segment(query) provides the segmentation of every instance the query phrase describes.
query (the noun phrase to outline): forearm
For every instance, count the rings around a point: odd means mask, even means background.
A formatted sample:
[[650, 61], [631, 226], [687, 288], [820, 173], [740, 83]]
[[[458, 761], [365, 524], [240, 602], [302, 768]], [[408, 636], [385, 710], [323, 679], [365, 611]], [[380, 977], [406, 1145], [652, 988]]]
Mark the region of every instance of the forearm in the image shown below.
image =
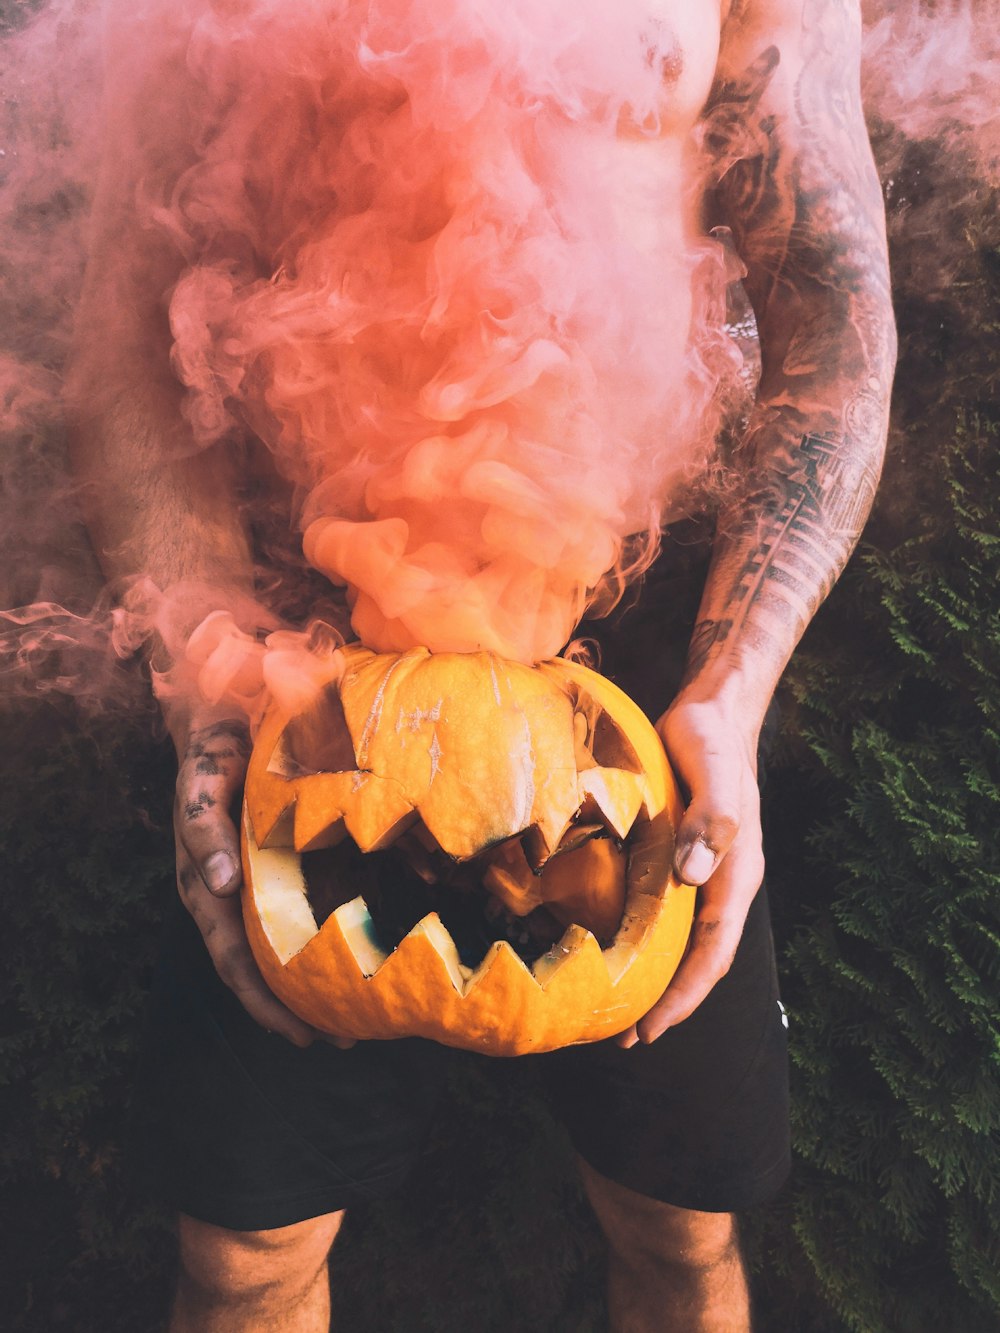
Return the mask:
[[688, 796], [685, 812], [677, 833], [674, 867], [682, 880], [702, 886], [689, 952], [662, 999], [621, 1042], [648, 1041], [689, 1014], [729, 966], [738, 944], [748, 906], [764, 875], [756, 762], [759, 732], [772, 692], [801, 634], [843, 568], [859, 536], [873, 498], [884, 449], [889, 387], [895, 346], [892, 315], [882, 282], [855, 287], [854, 311], [865, 311], [866, 336], [861, 340], [834, 318], [812, 318], [797, 327], [785, 308], [778, 331], [827, 348], [806, 365], [785, 355], [767, 364], [753, 429], [744, 446], [740, 497], [720, 517], [714, 557], [690, 651], [685, 684], [659, 724], [666, 750]]
[[125, 602], [130, 637], [146, 636], [155, 681], [175, 739], [186, 731], [193, 708], [201, 707], [193, 677], [182, 680], [184, 648], [193, 630], [213, 611], [233, 610], [247, 604], [252, 593], [253, 572], [249, 545], [239, 512], [233, 460], [221, 446], [196, 451], [181, 412], [181, 387], [171, 378], [166, 353], [136, 340], [124, 346], [114, 337], [79, 352], [73, 364], [68, 415], [70, 454], [94, 548], [108, 578]]
[[799, 6], [753, 0], [722, 56], [723, 77], [708, 117], [710, 139], [723, 171], [716, 199], [747, 266], [746, 287], [757, 317], [763, 363], [758, 399], [747, 440], [736, 450], [737, 498], [720, 517], [715, 556], [692, 642], [685, 697], [722, 697], [751, 727], [759, 726], [776, 683], [805, 628], [845, 566], [871, 508], [884, 454], [896, 346], [881, 190], [867, 140], [859, 95], [860, 19], [852, 0], [803, 0]]
[[799, 391], [760, 404], [739, 487], [739, 498], [720, 514], [712, 565], [691, 642], [683, 695], [687, 698], [713, 698], [723, 701], [752, 733], [760, 726], [773, 691], [800, 637], [841, 573], [858, 540], [871, 507], [883, 460], [893, 342], [891, 312], [885, 311], [876, 375], [874, 363], [812, 396]]
[[[201, 932], [219, 974], [259, 1024], [301, 1046], [309, 1045], [313, 1033], [268, 991], [254, 963], [245, 936], [238, 892], [241, 883], [239, 835], [228, 813], [243, 785], [250, 743], [244, 707], [230, 699], [206, 700], [195, 672], [177, 658], [191, 632], [210, 612], [248, 606], [252, 580], [250, 549], [240, 519], [232, 462], [220, 447], [194, 452], [180, 409], [180, 390], [169, 378], [164, 359], [129, 344], [118, 358], [82, 351], [74, 367], [74, 405], [71, 411], [71, 451], [83, 490], [94, 543], [109, 579], [124, 579], [144, 575], [162, 589], [172, 629], [153, 634], [152, 665], [159, 672], [158, 693], [168, 727], [178, 751], [179, 768], [174, 808], [178, 892]], [[92, 397], [86, 389], [98, 383], [103, 391]], [[117, 391], [106, 391], [117, 375]]]
[[185, 261], [167, 237], [137, 222], [135, 199], [142, 183], [124, 170], [111, 127], [108, 152], [98, 180], [91, 227], [90, 251], [68, 370], [65, 407], [71, 460], [98, 559], [111, 581], [146, 576], [162, 589], [188, 581], [248, 592], [252, 581], [250, 554], [240, 515], [232, 460], [223, 445], [199, 449], [183, 411], [184, 390], [172, 370], [169, 298]]
[[220, 445], [197, 453], [187, 437], [175, 388], [152, 381], [137, 388], [129, 388], [94, 413], [75, 412], [71, 421], [70, 446], [75, 474], [81, 485], [85, 512], [99, 561], [110, 580], [145, 574], [163, 588], [188, 580], [248, 593], [252, 580], [250, 553], [237, 505], [233, 462]]

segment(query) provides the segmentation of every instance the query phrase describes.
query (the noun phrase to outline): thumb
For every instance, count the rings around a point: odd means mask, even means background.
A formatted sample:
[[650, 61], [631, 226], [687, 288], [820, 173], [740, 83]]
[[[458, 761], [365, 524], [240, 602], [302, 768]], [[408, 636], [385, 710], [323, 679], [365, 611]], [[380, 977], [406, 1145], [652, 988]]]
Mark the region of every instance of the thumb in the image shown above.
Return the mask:
[[236, 892], [241, 882], [239, 837], [228, 809], [241, 788], [245, 774], [248, 743], [244, 730], [225, 723], [217, 723], [192, 734], [179, 771], [175, 806], [177, 836], [207, 887], [214, 894], [228, 895]]
[[182, 789], [178, 793], [175, 824], [178, 842], [184, 849], [204, 884], [213, 894], [227, 896], [236, 892], [241, 884], [241, 862], [237, 829], [229, 816], [223, 797], [215, 798], [211, 792], [200, 790], [192, 797]]
[[690, 792], [690, 798], [677, 832], [674, 859], [675, 872], [683, 882], [694, 885], [704, 884], [711, 876], [732, 845], [740, 827], [742, 807], [739, 772], [732, 763], [732, 756], [703, 752], [695, 764], [688, 764], [682, 775]]
[[675, 874], [684, 883], [700, 887], [709, 880], [730, 849], [738, 830], [738, 825], [728, 813], [704, 814], [696, 811], [690, 819], [686, 817], [679, 830], [674, 862]]

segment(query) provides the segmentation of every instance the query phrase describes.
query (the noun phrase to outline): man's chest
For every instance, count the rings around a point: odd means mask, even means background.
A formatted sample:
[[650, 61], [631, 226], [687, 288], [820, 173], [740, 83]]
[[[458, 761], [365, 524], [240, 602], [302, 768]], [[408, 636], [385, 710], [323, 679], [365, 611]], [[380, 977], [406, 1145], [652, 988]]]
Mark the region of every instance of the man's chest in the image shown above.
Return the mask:
[[[657, 131], [662, 136], [685, 134], [697, 120], [711, 90], [718, 60], [721, 26], [731, 0], [644, 0], [638, 23], [647, 61], [659, 72], [662, 84], [662, 100]], [[619, 131], [626, 137], [650, 135], [650, 124], [637, 125], [624, 120]]]

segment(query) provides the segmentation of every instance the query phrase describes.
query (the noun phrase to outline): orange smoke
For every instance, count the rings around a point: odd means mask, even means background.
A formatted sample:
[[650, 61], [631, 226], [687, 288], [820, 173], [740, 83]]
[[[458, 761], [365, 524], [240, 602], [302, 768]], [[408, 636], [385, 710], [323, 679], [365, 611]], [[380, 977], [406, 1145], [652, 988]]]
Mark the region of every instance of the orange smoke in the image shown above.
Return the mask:
[[935, 141], [975, 160], [983, 178], [994, 185], [1000, 178], [1000, 118], [997, 91], [1000, 81], [1000, 10], [994, 0], [942, 0], [930, 7], [911, 0], [867, 0], [862, 91], [869, 114], [895, 127], [910, 141]]
[[[9, 265], [0, 277], [0, 395], [5, 413], [0, 494], [0, 605], [24, 608], [0, 615], [3, 688], [44, 678], [77, 694], [121, 695], [99, 662], [176, 619], [162, 692], [191, 691], [254, 711], [273, 657], [296, 691], [315, 669], [279, 636], [328, 610], [294, 592], [302, 571], [268, 562], [261, 603], [235, 605], [228, 590], [204, 590], [196, 602], [212, 620], [192, 639], [184, 587], [157, 594], [139, 581], [116, 620], [64, 535], [73, 522], [70, 489], [59, 462], [59, 397], [63, 358], [87, 246], [86, 215], [101, 152], [129, 181], [138, 232], [173, 249], [178, 277], [170, 295], [175, 370], [186, 386], [192, 448], [255, 431], [296, 488], [296, 515], [310, 560], [348, 587], [356, 632], [376, 646], [488, 647], [527, 660], [559, 651], [585, 608], [604, 610], [651, 557], [660, 523], [672, 516], [711, 455], [720, 385], [730, 372], [732, 352], [722, 326], [722, 248], [684, 225], [631, 227], [633, 219], [685, 218], [712, 166], [688, 152], [657, 173], [659, 115], [670, 106], [674, 43], [639, 0], [614, 5], [540, 0], [197, 0], [49, 0], [35, 21], [2, 40], [0, 215]], [[999, 25], [994, 0], [867, 0], [866, 97], [874, 117], [918, 141], [946, 142], [996, 180]], [[927, 230], [929, 255], [945, 256], [948, 200], [896, 200], [892, 227]], [[327, 672], [334, 650], [318, 630], [300, 642]], [[260, 491], [245, 498], [254, 519], [278, 504]], [[681, 178], [692, 198], [675, 208]], [[115, 327], [111, 292], [101, 316]], [[927, 280], [948, 280], [943, 259]]]
[[[88, 241], [84, 223], [101, 152], [131, 181], [137, 227], [173, 247], [179, 276], [171, 296], [175, 369], [186, 385], [193, 449], [250, 426], [298, 488], [297, 514], [311, 560], [348, 586], [357, 632], [376, 645], [488, 646], [526, 660], [558, 651], [585, 605], [605, 607], [651, 556], [656, 534], [710, 454], [718, 380], [727, 373], [728, 344], [721, 331], [722, 260], [715, 242], [628, 225], [678, 188], [676, 162], [657, 175], [645, 150], [671, 97], [672, 40], [639, 1], [585, 6], [574, 0], [304, 0], [179, 0], [51, 0], [23, 30], [3, 35], [0, 213], [8, 265], [0, 277], [0, 396], [5, 414], [0, 484], [0, 605], [24, 608], [0, 615], [3, 689], [45, 680], [82, 696], [122, 697], [103, 663], [169, 622], [186, 589], [153, 594], [139, 581], [117, 619], [67, 533], [73, 522], [70, 488], [59, 460], [59, 381]], [[993, 0], [867, 0], [866, 94], [874, 115], [919, 140], [944, 139], [997, 178], [998, 18]], [[284, 595], [269, 559], [264, 604], [234, 606], [229, 592], [207, 590], [196, 603], [215, 615], [201, 634], [174, 633], [162, 692], [192, 690], [254, 709], [271, 651], [287, 666], [283, 624], [304, 624], [318, 609], [293, 593], [285, 620], [271, 608]], [[929, 253], [941, 254], [947, 206], [905, 199], [892, 226], [927, 227]], [[300, 662], [287, 676], [302, 683], [314, 668]], [[318, 650], [321, 674], [333, 650]]]
[[297, 486], [307, 560], [348, 591], [354, 629], [371, 647], [491, 650], [527, 662], [556, 654], [601, 585], [619, 587], [626, 543], [644, 533], [651, 554], [662, 519], [678, 506], [712, 449], [719, 372], [734, 359], [722, 329], [725, 274], [720, 247], [684, 225], [649, 226], [650, 219], [689, 213], [668, 197], [683, 176], [678, 162], [658, 174], [649, 151], [621, 152], [619, 137], [656, 137], [673, 47], [669, 32], [651, 26], [647, 0], [581, 8], [576, 0], [373, 0], [252, 0], [185, 7], [154, 0], [132, 18], [114, 15], [120, 52], [109, 105], [135, 114], [138, 88], [168, 88], [177, 105], [156, 107], [158, 132], [184, 135], [188, 166], [176, 177], [162, 173], [163, 142], [132, 140], [130, 150], [150, 155], [140, 170], [146, 224], [165, 230], [185, 260], [170, 303], [174, 369], [189, 391], [185, 411], [199, 445], [248, 423]]

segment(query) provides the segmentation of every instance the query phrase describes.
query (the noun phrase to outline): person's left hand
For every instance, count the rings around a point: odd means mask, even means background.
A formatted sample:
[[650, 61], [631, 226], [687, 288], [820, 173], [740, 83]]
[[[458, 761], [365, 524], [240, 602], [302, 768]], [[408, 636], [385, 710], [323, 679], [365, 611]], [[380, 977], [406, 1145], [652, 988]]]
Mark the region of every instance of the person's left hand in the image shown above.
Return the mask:
[[764, 869], [756, 763], [757, 727], [749, 727], [716, 701], [679, 699], [656, 724], [673, 768], [689, 795], [675, 845], [674, 868], [678, 879], [700, 887], [688, 950], [667, 989], [648, 1013], [615, 1039], [622, 1048], [651, 1042], [692, 1013], [729, 968], [739, 943], [749, 907], [762, 881]]

